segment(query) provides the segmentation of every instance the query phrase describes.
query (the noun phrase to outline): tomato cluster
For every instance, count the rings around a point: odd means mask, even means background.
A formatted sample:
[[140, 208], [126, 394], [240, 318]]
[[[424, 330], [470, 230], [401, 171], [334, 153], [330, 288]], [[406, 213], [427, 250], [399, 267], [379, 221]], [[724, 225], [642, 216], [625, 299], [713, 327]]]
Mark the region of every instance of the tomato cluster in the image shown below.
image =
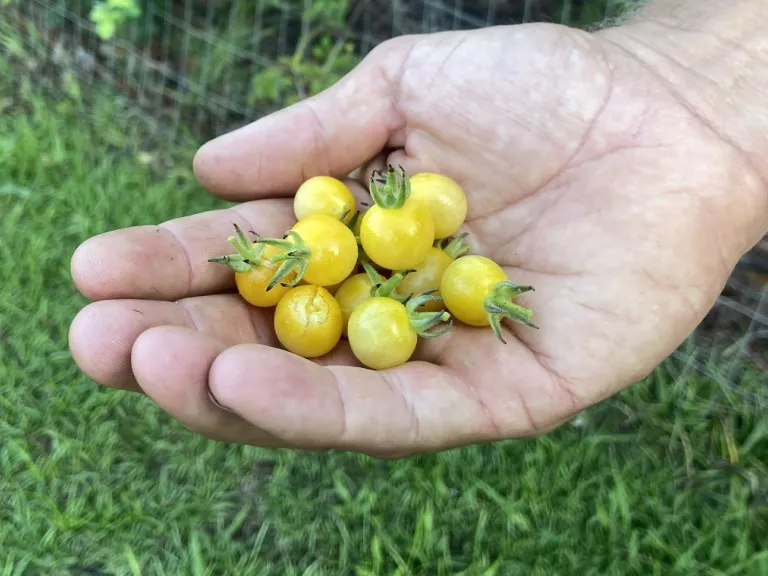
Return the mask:
[[353, 354], [364, 365], [375, 370], [393, 367], [409, 361], [420, 338], [438, 337], [450, 330], [454, 318], [470, 326], [490, 326], [502, 343], [501, 321], [504, 317], [536, 328], [531, 319], [532, 311], [512, 302], [514, 297], [534, 288], [511, 283], [503, 269], [489, 258], [467, 254], [466, 233], [455, 236], [467, 217], [467, 198], [459, 185], [445, 175], [424, 172], [408, 178], [403, 169], [387, 168], [372, 174], [369, 191], [374, 204], [360, 214], [351, 190], [341, 181], [328, 176], [312, 177], [302, 184], [294, 198], [295, 225], [281, 238], [248, 237], [235, 225], [236, 234], [228, 239], [237, 253], [210, 259], [234, 270], [237, 289], [244, 300], [256, 307], [275, 307], [274, 328], [279, 341], [288, 351], [310, 359], [328, 354], [346, 336]]

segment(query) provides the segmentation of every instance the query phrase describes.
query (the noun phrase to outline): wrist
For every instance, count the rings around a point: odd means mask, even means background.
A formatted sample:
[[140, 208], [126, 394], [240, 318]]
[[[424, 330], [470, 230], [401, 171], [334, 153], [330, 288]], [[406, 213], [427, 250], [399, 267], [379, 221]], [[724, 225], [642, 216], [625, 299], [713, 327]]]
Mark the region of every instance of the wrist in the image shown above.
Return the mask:
[[735, 185], [731, 192], [735, 202], [744, 201], [755, 207], [755, 220], [749, 234], [755, 244], [768, 230], [768, 95], [768, 15], [764, 0], [732, 0], [726, 7], [720, 0], [658, 0], [650, 2], [619, 26], [598, 31], [595, 35], [621, 50], [640, 63], [694, 116], [725, 143], [736, 149], [744, 160], [744, 172], [751, 171], [757, 182], [755, 186]]

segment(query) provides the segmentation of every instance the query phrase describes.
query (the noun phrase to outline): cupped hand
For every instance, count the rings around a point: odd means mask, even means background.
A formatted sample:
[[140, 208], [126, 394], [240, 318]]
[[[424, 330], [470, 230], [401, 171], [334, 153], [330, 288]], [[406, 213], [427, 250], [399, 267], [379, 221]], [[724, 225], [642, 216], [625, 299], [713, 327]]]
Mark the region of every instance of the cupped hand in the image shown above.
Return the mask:
[[[80, 368], [103, 386], [140, 390], [191, 430], [219, 440], [269, 446], [354, 450], [385, 458], [546, 432], [581, 410], [645, 376], [686, 337], [706, 313], [742, 252], [752, 240], [739, 231], [754, 218], [755, 205], [728, 202], [731, 186], [759, 187], [742, 155], [702, 123], [651, 70], [605, 38], [553, 25], [529, 25], [398, 38], [381, 45], [343, 80], [325, 92], [204, 145], [193, 165], [200, 182], [214, 194], [242, 202], [234, 208], [194, 215], [161, 224], [109, 232], [86, 241], [73, 256], [72, 275], [80, 291], [95, 302], [84, 308], [71, 325], [70, 346]], [[346, 346], [315, 363], [280, 350], [273, 334], [271, 312], [250, 308], [235, 295], [231, 272], [206, 260], [232, 251], [226, 241], [235, 224], [268, 236], [280, 235], [294, 223], [291, 195], [302, 181], [318, 173], [345, 177], [356, 170], [362, 184], [373, 167], [401, 164], [407, 172], [438, 171], [455, 179], [467, 192], [469, 208], [465, 229], [473, 251], [499, 261], [512, 281], [536, 287], [518, 302], [533, 309], [538, 330], [518, 324], [505, 325], [507, 345], [498, 342], [491, 330], [455, 325], [446, 336], [421, 342], [414, 362], [378, 373], [358, 366]]]

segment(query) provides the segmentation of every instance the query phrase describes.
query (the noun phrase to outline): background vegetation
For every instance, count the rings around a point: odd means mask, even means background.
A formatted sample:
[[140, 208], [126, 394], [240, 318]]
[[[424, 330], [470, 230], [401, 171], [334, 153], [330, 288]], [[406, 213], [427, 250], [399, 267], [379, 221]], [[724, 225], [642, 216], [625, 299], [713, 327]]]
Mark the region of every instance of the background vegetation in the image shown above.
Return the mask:
[[[584, 413], [554, 433], [540, 439], [500, 442], [390, 463], [340, 452], [321, 455], [267, 450], [211, 442], [187, 432], [141, 396], [101, 389], [78, 372], [67, 349], [67, 325], [85, 301], [73, 290], [68, 260], [75, 247], [89, 236], [118, 227], [152, 223], [221, 205], [198, 186], [189, 168], [192, 153], [205, 135], [246, 118], [248, 110], [227, 110], [173, 84], [164, 84], [167, 113], [147, 105], [156, 93], [119, 62], [121, 46], [140, 54], [159, 39], [161, 62], [164, 35], [146, 29], [148, 8], [167, 17], [166, 10], [193, 10], [210, 39], [184, 55], [184, 35], [166, 42], [183, 79], [198, 73], [206, 94], [234, 94], [248, 84], [254, 114], [321, 89], [359, 58], [364, 34], [390, 34], [393, 17], [382, 16], [353, 28], [355, 3], [325, 2], [345, 8], [334, 16], [308, 16], [303, 3], [291, 3], [295, 20], [285, 21], [282, 3], [244, 3], [233, 18], [231, 2], [139, 3], [140, 16], [124, 19], [106, 42], [82, 30], [78, 40], [74, 16], [92, 14], [89, 2], [57, 1], [42, 11], [0, 0], [0, 105], [0, 441], [0, 573], [4, 575], [305, 574], [326, 575], [432, 574], [443, 575], [768, 574], [768, 415], [765, 409], [765, 348], [755, 336], [747, 346], [733, 334], [746, 334], [765, 280], [754, 267], [737, 272], [726, 293], [752, 314], [716, 309], [689, 343], [644, 381]], [[221, 37], [265, 59], [262, 68], [214, 47]], [[426, 9], [410, 8], [413, 20], [402, 17], [401, 31], [422, 25]], [[562, 14], [562, 4], [542, 2], [532, 19]], [[258, 45], [252, 38], [256, 10], [263, 10]], [[509, 18], [523, 18], [522, 3], [508, 2]], [[582, 5], [580, 15], [604, 10], [605, 2]], [[210, 107], [198, 123], [197, 109], [206, 104]]]

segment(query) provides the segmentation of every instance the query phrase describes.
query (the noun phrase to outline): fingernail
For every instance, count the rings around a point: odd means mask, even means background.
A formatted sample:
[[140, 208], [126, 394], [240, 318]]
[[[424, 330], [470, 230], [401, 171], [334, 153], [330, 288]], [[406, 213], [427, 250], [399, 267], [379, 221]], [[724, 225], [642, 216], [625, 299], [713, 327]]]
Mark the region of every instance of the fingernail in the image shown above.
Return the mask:
[[220, 404], [213, 394], [212, 393], [210, 389], [207, 390], [209, 398], [214, 405], [221, 409], [231, 413], [235, 413], [234, 411]]

